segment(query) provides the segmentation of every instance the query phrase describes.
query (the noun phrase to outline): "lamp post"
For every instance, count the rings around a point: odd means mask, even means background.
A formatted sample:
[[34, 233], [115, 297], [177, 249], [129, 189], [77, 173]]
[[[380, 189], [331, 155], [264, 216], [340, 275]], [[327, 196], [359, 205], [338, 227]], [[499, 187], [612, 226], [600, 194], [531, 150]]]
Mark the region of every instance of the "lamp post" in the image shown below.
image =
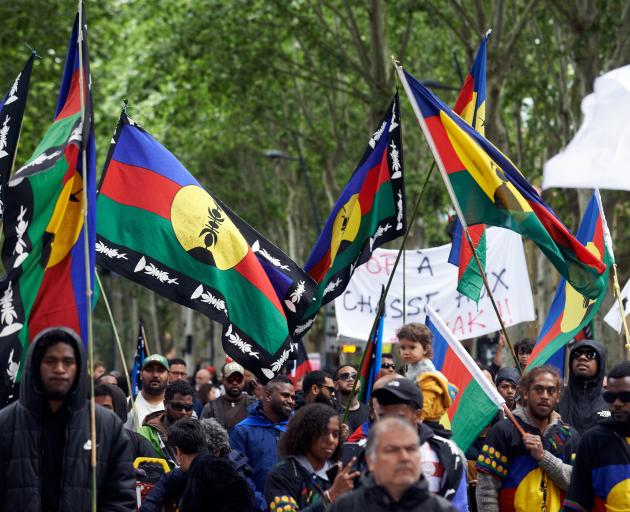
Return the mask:
[[309, 199], [312, 219], [318, 235], [321, 231], [321, 224], [317, 204], [315, 200], [314, 193], [309, 181], [305, 159], [298, 147], [298, 156], [292, 156], [285, 153], [278, 149], [269, 149], [264, 152], [265, 157], [271, 160], [284, 160], [297, 161], [299, 165], [299, 169], [303, 179], [305, 188]]

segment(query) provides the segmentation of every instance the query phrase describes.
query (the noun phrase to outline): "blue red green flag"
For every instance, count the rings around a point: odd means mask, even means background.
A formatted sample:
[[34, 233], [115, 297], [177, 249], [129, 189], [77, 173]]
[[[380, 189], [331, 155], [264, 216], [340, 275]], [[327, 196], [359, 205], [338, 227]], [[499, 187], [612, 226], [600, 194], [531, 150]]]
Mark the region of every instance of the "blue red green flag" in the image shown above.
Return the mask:
[[532, 240], [547, 257], [561, 275], [565, 277], [578, 292], [589, 298], [597, 299], [606, 285], [606, 264], [575, 238], [510, 160], [485, 138], [464, 121], [430, 91], [402, 69], [398, 68], [399, 75], [442, 174], [452, 199], [469, 225], [486, 224], [510, 229]]
[[433, 361], [435, 368], [445, 376], [449, 383], [449, 394], [454, 401], [447, 411], [450, 421], [454, 441], [461, 450], [466, 451], [484, 429], [496, 415], [500, 407], [505, 402], [491, 382], [486, 379], [481, 370], [460, 342], [454, 335], [435, 311], [428, 304], [425, 308], [426, 316], [425, 324], [431, 332], [433, 337]]
[[[602, 290], [599, 296], [594, 299], [587, 299], [578, 292], [563, 278], [558, 285], [550, 309], [533, 350], [528, 367], [534, 367], [549, 363], [556, 365], [563, 371], [564, 367], [564, 353], [566, 344], [576, 337], [580, 337], [584, 328], [588, 326], [600, 308], [606, 294], [606, 287]], [[604, 261], [607, 267], [604, 273], [605, 284], [607, 283], [610, 266], [613, 262], [612, 254], [605, 241], [607, 229], [604, 219], [602, 209], [595, 192], [588, 205], [577, 233], [577, 239], [585, 245], [587, 249]]]
[[302, 340], [298, 338], [296, 341], [296, 357], [294, 361], [294, 366], [291, 375], [292, 379], [295, 385], [303, 376], [312, 371], [312, 367], [305, 347]]
[[381, 367], [383, 330], [384, 322], [384, 315], [381, 315], [376, 332], [373, 338], [367, 342], [365, 349], [367, 353], [363, 359], [363, 363], [358, 372], [360, 384], [360, 388], [358, 396], [358, 400], [366, 404], [368, 403], [372, 392], [372, 388], [378, 377]]
[[30, 79], [35, 53], [33, 53], [28, 60], [22, 71], [18, 74], [9, 91], [0, 102], [0, 219], [4, 208], [4, 194], [15, 160], [22, 124], [23, 117], [27, 102]]
[[278, 373], [288, 360], [293, 348], [291, 333], [312, 300], [316, 283], [279, 249], [269, 242], [202, 186], [170, 152], [123, 112], [115, 133], [103, 174], [97, 201], [97, 262], [102, 266], [140, 284], [173, 301], [199, 311], [223, 325], [222, 342], [226, 353], [265, 382]]
[[[486, 80], [486, 62], [488, 34], [483, 38], [474, 61], [461, 89], [453, 111], [474, 128], [481, 134], [485, 136]], [[475, 302], [479, 301], [483, 284], [483, 279], [474, 259], [473, 253], [469, 243], [463, 236], [463, 228], [460, 220], [456, 217], [451, 251], [449, 255], [449, 263], [458, 266], [458, 291]], [[486, 244], [485, 226], [481, 224], [467, 226], [476, 254], [485, 270]]]
[[[92, 122], [92, 107], [85, 12], [76, 17], [69, 45], [54, 121], [26, 164], [16, 171], [7, 186], [3, 231], [5, 239], [2, 249], [3, 264], [7, 274], [0, 284], [0, 299], [3, 309], [0, 318], [0, 359], [2, 366], [3, 392], [18, 382], [29, 342], [42, 330], [51, 326], [66, 326], [79, 333], [85, 344], [88, 338], [88, 279], [94, 283], [96, 159]], [[87, 219], [87, 242], [83, 219]]]
[[403, 172], [403, 154], [400, 128], [399, 98], [396, 94], [378, 128], [371, 137], [362, 158], [336, 203], [304, 267], [318, 285], [315, 299], [305, 313], [300, 326], [293, 332], [294, 336], [300, 336], [310, 328], [320, 308], [341, 294], [345, 289], [355, 268], [369, 260], [374, 249], [402, 235], [406, 226]]

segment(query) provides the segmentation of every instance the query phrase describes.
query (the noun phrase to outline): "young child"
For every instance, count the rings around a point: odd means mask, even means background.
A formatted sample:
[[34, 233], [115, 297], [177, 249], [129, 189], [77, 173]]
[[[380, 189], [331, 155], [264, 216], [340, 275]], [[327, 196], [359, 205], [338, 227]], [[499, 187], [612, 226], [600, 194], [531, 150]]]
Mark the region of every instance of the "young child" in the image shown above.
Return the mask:
[[433, 356], [432, 341], [432, 335], [428, 328], [424, 325], [419, 323], [410, 323], [405, 325], [398, 331], [397, 335], [399, 342], [399, 349], [401, 358], [407, 367], [406, 377], [415, 382], [418, 375], [425, 372], [436, 371], [431, 358]]

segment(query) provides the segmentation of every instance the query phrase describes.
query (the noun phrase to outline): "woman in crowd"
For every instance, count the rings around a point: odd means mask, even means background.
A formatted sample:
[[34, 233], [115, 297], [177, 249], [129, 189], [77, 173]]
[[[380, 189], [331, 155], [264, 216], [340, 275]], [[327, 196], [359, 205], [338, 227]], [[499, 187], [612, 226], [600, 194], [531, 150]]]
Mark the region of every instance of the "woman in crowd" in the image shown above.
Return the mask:
[[281, 511], [297, 511], [322, 512], [329, 504], [353, 488], [353, 479], [360, 473], [353, 470], [354, 458], [344, 469], [335, 460], [339, 450], [340, 418], [334, 409], [324, 404], [315, 403], [302, 407], [289, 421], [288, 428], [278, 444], [283, 461], [270, 472], [265, 487], [265, 496], [270, 512]]

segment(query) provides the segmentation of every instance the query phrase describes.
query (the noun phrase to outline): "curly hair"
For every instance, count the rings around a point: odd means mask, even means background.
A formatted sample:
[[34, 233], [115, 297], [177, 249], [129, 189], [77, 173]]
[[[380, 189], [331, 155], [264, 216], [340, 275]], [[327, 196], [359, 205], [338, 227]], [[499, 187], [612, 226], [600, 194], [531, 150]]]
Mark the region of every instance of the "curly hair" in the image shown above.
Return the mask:
[[169, 384], [166, 388], [164, 396], [164, 400], [168, 402], [172, 400], [175, 394], [179, 394], [183, 396], [194, 396], [194, 390], [188, 382], [184, 381], [176, 381]]
[[523, 393], [529, 390], [532, 384], [537, 377], [543, 374], [551, 374], [556, 380], [559, 392], [561, 388], [562, 379], [559, 371], [556, 367], [549, 365], [543, 365], [532, 369], [523, 374], [519, 380], [518, 389], [519, 394], [523, 395]]
[[421, 344], [426, 354], [425, 357], [431, 359], [433, 355], [432, 339], [433, 337], [431, 332], [426, 325], [416, 322], [403, 325], [396, 334], [398, 339], [406, 339]]
[[216, 457], [226, 457], [230, 451], [230, 446], [228, 434], [225, 428], [214, 418], [200, 419], [200, 423], [203, 428], [209, 452]]
[[[331, 407], [327, 405], [319, 403], [313, 403], [300, 408], [294, 416], [289, 421], [287, 430], [280, 439], [278, 447], [281, 457], [304, 455], [307, 453], [314, 441], [319, 437], [327, 433], [328, 425], [330, 418], [339, 417], [338, 413]], [[339, 444], [331, 458], [335, 458], [339, 449]]]

